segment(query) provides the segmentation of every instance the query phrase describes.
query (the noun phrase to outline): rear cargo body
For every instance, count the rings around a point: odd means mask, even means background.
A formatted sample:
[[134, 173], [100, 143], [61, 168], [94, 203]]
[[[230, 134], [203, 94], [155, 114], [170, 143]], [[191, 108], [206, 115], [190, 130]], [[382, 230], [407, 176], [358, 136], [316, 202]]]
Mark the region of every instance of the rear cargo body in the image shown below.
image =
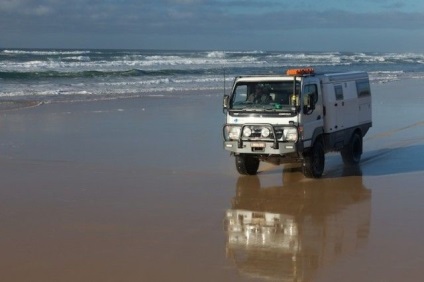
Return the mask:
[[322, 85], [323, 101], [326, 112], [324, 116], [324, 133], [330, 133], [347, 128], [356, 126], [360, 124], [364, 124], [371, 123], [372, 119], [371, 114], [371, 94], [369, 90], [361, 91], [368, 82], [368, 76], [366, 73], [358, 72], [359, 73], [338, 74], [324, 75], [320, 78]]

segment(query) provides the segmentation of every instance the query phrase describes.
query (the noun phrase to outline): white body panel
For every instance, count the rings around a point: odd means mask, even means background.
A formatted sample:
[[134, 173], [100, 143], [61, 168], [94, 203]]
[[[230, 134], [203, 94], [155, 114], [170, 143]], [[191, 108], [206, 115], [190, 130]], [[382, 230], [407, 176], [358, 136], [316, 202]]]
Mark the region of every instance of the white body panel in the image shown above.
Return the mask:
[[297, 122], [297, 116], [293, 117], [267, 117], [255, 116], [243, 117], [233, 116], [227, 115], [227, 124], [254, 124], [258, 123], [262, 124], [283, 125], [287, 125], [291, 122]]
[[331, 133], [362, 124], [371, 122], [371, 95], [359, 95], [357, 86], [357, 82], [364, 81], [368, 81], [368, 75], [365, 73], [354, 72], [354, 73], [343, 74], [325, 75], [321, 78], [322, 84], [323, 101], [326, 112], [324, 119], [324, 133]]

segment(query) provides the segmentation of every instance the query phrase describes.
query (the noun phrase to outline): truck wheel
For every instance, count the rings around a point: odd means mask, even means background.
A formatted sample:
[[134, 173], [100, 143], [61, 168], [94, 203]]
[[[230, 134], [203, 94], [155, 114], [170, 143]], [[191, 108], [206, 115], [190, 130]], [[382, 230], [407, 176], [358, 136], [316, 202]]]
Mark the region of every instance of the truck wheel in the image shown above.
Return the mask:
[[357, 165], [360, 161], [362, 153], [362, 144], [363, 144], [361, 135], [357, 133], [354, 133], [349, 144], [344, 147], [341, 151], [341, 155], [344, 163], [346, 165]]
[[311, 178], [318, 178], [322, 176], [324, 170], [325, 162], [325, 154], [322, 142], [318, 141], [317, 140], [309, 152], [305, 154], [303, 164], [303, 173], [306, 177]]
[[244, 154], [240, 154], [235, 156], [235, 161], [237, 170], [240, 174], [245, 175], [256, 175], [259, 167], [259, 163], [260, 163], [259, 159], [249, 155]]

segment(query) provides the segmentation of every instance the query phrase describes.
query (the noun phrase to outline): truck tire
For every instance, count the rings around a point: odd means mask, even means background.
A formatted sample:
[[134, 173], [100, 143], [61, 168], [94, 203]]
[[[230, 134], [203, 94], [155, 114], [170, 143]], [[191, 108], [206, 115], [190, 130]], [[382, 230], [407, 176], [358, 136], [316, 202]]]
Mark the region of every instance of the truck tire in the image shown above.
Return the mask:
[[325, 162], [325, 154], [323, 145], [321, 141], [317, 140], [314, 144], [310, 151], [304, 155], [303, 168], [303, 173], [305, 177], [312, 178], [320, 178], [322, 175], [324, 170]]
[[259, 163], [260, 163], [259, 159], [254, 157], [247, 154], [241, 154], [235, 156], [235, 161], [237, 170], [240, 174], [245, 175], [256, 175], [259, 167]]
[[360, 161], [361, 159], [363, 142], [362, 137], [359, 133], [354, 133], [348, 145], [344, 146], [341, 152], [342, 159], [345, 165], [357, 165]]

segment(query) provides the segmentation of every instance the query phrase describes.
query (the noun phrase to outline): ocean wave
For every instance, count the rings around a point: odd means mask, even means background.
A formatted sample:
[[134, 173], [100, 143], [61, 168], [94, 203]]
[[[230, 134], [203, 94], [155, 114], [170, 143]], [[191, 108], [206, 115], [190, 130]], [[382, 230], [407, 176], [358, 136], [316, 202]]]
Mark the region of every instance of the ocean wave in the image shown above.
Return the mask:
[[107, 73], [99, 71], [93, 71], [73, 72], [69, 72], [47, 71], [42, 71], [40, 72], [0, 72], [0, 78], [5, 79], [23, 80], [32, 79], [51, 78], [49, 79], [56, 78], [70, 78], [87, 77], [85, 78], [92, 77], [96, 77], [112, 75], [114, 74], [113, 72]]
[[206, 56], [208, 58], [225, 58], [226, 56], [226, 52], [224, 51], [211, 51], [213, 52], [208, 52]]
[[[24, 72], [12, 71], [10, 72], [0, 71], [0, 79], [11, 79], [18, 80], [33, 79], [48, 78], [52, 79], [57, 78], [84, 78], [107, 77], [132, 77], [155, 76], [165, 76], [188, 75], [203, 75], [212, 72], [209, 70], [205, 70], [199, 69], [189, 70], [177, 69], [151, 70], [129, 69], [131, 70], [117, 71], [99, 71], [95, 70], [74, 72], [47, 71], [29, 72]], [[223, 73], [219, 69], [216, 73]]]
[[355, 52], [282, 52], [256, 51], [225, 51], [221, 50], [199, 51], [132, 50], [47, 50], [8, 49], [0, 51], [0, 77], [1, 83], [0, 96], [42, 96], [97, 95], [120, 96], [130, 94], [182, 91], [223, 89], [224, 80], [230, 85], [234, 77], [240, 75], [269, 74], [283, 74], [287, 68], [298, 67], [313, 67], [320, 72], [368, 71], [372, 83], [382, 83], [405, 79], [424, 79], [424, 54], [416, 53], [377, 53]]
[[70, 71], [76, 72], [96, 70], [104, 72], [111, 71], [126, 71], [132, 69], [144, 69], [154, 71], [159, 71], [171, 69], [176, 70], [207, 69], [212, 69], [221, 68], [227, 66], [241, 66], [245, 67], [263, 65], [267, 64], [267, 62], [259, 60], [253, 57], [247, 56], [240, 57], [236, 59], [196, 58], [187, 58], [174, 56], [172, 57], [152, 56], [139, 60], [115, 60], [111, 61], [103, 60], [94, 60], [88, 56], [71, 56], [73, 57], [53, 58], [42, 60], [35, 59], [24, 61], [18, 61], [6, 60], [0, 61], [0, 71], [4, 71], [27, 72], [32, 70], [35, 72], [46, 71], [46, 70], [59, 72]]
[[65, 61], [72, 61], [85, 62], [89, 62], [91, 60], [89, 56], [69, 56], [71, 57], [66, 57], [62, 59]]
[[8, 54], [34, 55], [38, 56], [55, 55], [78, 55], [89, 54], [92, 52], [89, 50], [68, 50], [70, 51], [62, 50], [20, 50], [6, 49], [1, 51], [1, 53]]
[[[240, 64], [244, 62], [261, 61], [265, 61], [270, 64], [274, 63], [304, 61], [321, 63], [356, 62], [401, 62], [412, 63], [424, 60], [424, 54], [416, 53], [383, 53], [343, 52], [277, 52], [255, 51], [207, 51], [203, 52], [193, 51], [164, 51], [158, 52], [148, 51], [98, 50], [21, 50], [8, 49], [0, 51], [0, 54], [8, 54], [23, 55], [21, 59], [19, 56], [12, 58], [17, 62], [25, 63], [26, 62], [41, 60], [47, 61], [54, 60], [60, 61], [65, 60], [89, 61], [100, 65], [106, 65], [110, 64], [116, 66], [130, 64], [134, 65], [153, 64], [162, 65], [216, 64], [227, 63]], [[1, 57], [0, 62], [4, 63]]]
[[[239, 52], [219, 51], [201, 52], [145, 54], [141, 53], [116, 53], [96, 52], [74, 55], [79, 52], [83, 53], [89, 51], [63, 51], [61, 56], [48, 56], [44, 57], [32, 56], [19, 59], [0, 58], [0, 71], [31, 72], [55, 71], [60, 72], [80, 72], [84, 71], [117, 72], [128, 71], [132, 69], [143, 69], [147, 71], [210, 69], [214, 69], [226, 67], [250, 68], [265, 67], [320, 66], [330, 66], [375, 65], [375, 67], [394, 64], [415, 65], [424, 65], [424, 55], [411, 53], [399, 54], [394, 53], [380, 54], [329, 52], [318, 53], [298, 52]], [[56, 51], [31, 51], [54, 55]], [[15, 51], [18, 53], [27, 51]]]

